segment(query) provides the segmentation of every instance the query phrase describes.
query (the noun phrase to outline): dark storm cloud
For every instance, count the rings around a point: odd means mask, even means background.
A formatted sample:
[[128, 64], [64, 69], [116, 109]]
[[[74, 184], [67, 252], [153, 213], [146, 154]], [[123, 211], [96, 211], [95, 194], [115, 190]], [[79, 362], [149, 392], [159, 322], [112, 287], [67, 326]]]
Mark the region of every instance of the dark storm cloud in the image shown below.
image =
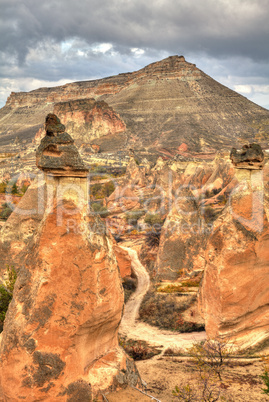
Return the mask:
[[30, 83], [31, 79], [40, 82], [57, 82], [62, 79], [71, 80], [80, 80], [110, 75], [141, 68], [147, 64], [172, 54], [183, 54], [200, 68], [210, 67], [204, 71], [216, 77], [231, 75], [238, 77], [253, 77], [253, 83], [260, 80], [260, 85], [268, 84], [269, 42], [269, 13], [268, 0], [156, 0], [152, 2], [144, 0], [51, 0], [44, 1], [30, 0], [0, 0], [0, 62], [1, 74], [4, 84], [0, 90], [3, 98], [9, 90], [33, 89]]
[[268, 37], [269, 33], [268, 15], [268, 0], [218, 0], [190, 1], [172, 0], [149, 2], [138, 0], [134, 1], [122, 0], [93, 0], [89, 1], [61, 0], [48, 0], [41, 2], [34, 0], [8, 0], [2, 2], [0, 39], [1, 49], [17, 55], [20, 61], [24, 60], [30, 49], [47, 40], [59, 42], [75, 37], [85, 40], [88, 44], [108, 42], [128, 48], [133, 47], [149, 47], [170, 52], [180, 49], [184, 52], [189, 51], [203, 51], [212, 56], [221, 55], [240, 55], [262, 59], [269, 59]]

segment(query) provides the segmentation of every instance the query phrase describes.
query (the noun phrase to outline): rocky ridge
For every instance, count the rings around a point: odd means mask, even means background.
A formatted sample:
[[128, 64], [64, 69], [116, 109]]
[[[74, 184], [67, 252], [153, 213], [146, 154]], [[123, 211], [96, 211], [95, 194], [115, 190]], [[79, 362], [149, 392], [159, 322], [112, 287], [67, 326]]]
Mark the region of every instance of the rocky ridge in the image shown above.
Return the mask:
[[[28, 145], [40, 128], [40, 122], [48, 112], [52, 112], [54, 107], [61, 113], [61, 119], [68, 124], [72, 115], [74, 130], [81, 132], [80, 142], [94, 140], [102, 152], [128, 152], [128, 148], [133, 148], [142, 156], [155, 160], [158, 155], [168, 158], [178, 156], [214, 158], [215, 150], [229, 149], [233, 146], [239, 147], [247, 141], [259, 140], [263, 147], [268, 147], [269, 121], [269, 111], [254, 104], [242, 96], [218, 83], [200, 70], [193, 64], [186, 62], [183, 56], [171, 56], [166, 59], [153, 63], [138, 71], [92, 81], [78, 82], [54, 88], [43, 88], [27, 93], [12, 93], [8, 99], [6, 106], [0, 110], [0, 147], [4, 152], [9, 151], [19, 152], [19, 146], [11, 145], [17, 139], [21, 146], [23, 141]], [[100, 116], [99, 112], [90, 106], [93, 98], [97, 102], [105, 101], [108, 106], [102, 106], [105, 112]], [[90, 135], [87, 131], [89, 126], [88, 120], [91, 113], [93, 117]], [[106, 120], [109, 114], [111, 123]]]

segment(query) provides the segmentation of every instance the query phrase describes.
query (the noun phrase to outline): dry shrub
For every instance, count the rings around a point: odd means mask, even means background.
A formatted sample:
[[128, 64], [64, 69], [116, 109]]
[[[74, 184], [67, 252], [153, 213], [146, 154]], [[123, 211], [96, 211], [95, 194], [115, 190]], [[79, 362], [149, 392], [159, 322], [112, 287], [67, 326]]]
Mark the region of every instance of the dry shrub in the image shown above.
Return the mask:
[[138, 341], [131, 339], [126, 339], [126, 337], [121, 337], [120, 336], [119, 341], [120, 346], [124, 349], [127, 354], [135, 360], [144, 360], [149, 359], [156, 355], [161, 353], [161, 351], [157, 347], [149, 346], [147, 342], [143, 341]]
[[196, 299], [196, 295], [177, 295], [156, 293], [153, 289], [150, 289], [145, 296], [141, 305], [139, 314], [141, 319], [151, 325], [170, 330], [174, 330], [180, 332], [188, 332], [204, 330], [204, 326], [193, 322], [188, 322], [183, 319], [182, 313], [194, 303]]

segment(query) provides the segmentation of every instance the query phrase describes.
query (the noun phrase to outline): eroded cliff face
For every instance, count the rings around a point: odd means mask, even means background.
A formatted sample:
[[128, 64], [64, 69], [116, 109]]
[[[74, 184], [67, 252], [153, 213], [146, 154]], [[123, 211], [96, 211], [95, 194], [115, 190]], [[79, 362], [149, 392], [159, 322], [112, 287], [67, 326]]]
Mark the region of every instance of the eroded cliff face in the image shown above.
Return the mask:
[[201, 298], [201, 305], [205, 320], [207, 336], [211, 338], [217, 338], [236, 343], [240, 348], [257, 347], [268, 347], [269, 320], [268, 302], [269, 298], [268, 288], [269, 270], [269, 235], [268, 212], [265, 201], [267, 197], [264, 185], [263, 171], [252, 171], [246, 170], [236, 170], [238, 184], [230, 198], [230, 202], [215, 223], [213, 231], [208, 240], [206, 251], [206, 266], [203, 280]]
[[[90, 146], [91, 142], [97, 138], [104, 136], [112, 136], [117, 133], [121, 133], [125, 131], [126, 127], [119, 115], [104, 101], [96, 101], [93, 99], [82, 99], [78, 100], [72, 100], [65, 102], [56, 103], [53, 111], [61, 120], [66, 127], [67, 132], [73, 137], [77, 145], [86, 144]], [[35, 143], [38, 143], [45, 134], [45, 129], [43, 128], [38, 131], [35, 137]]]

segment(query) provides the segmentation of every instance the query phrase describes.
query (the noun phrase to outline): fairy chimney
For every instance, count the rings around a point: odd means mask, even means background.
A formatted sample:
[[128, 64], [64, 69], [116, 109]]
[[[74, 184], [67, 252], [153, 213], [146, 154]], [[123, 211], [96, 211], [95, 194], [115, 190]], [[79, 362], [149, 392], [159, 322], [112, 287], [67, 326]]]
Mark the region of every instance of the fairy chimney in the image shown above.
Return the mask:
[[87, 205], [88, 201], [87, 176], [88, 172], [70, 136], [64, 132], [64, 127], [55, 115], [48, 115], [45, 135], [37, 151], [37, 166], [45, 172], [47, 184], [51, 189], [51, 201], [42, 221], [31, 242], [24, 263], [18, 274], [13, 296], [6, 317], [0, 350], [0, 400], [14, 400], [24, 399], [30, 402], [38, 400], [61, 401], [91, 401], [102, 393], [123, 387], [126, 383], [134, 386], [141, 385], [141, 381], [133, 361], [125, 353], [118, 343], [118, 330], [122, 315], [124, 296], [118, 267], [113, 248], [112, 238], [106, 233], [106, 228], [100, 218], [88, 213]]

